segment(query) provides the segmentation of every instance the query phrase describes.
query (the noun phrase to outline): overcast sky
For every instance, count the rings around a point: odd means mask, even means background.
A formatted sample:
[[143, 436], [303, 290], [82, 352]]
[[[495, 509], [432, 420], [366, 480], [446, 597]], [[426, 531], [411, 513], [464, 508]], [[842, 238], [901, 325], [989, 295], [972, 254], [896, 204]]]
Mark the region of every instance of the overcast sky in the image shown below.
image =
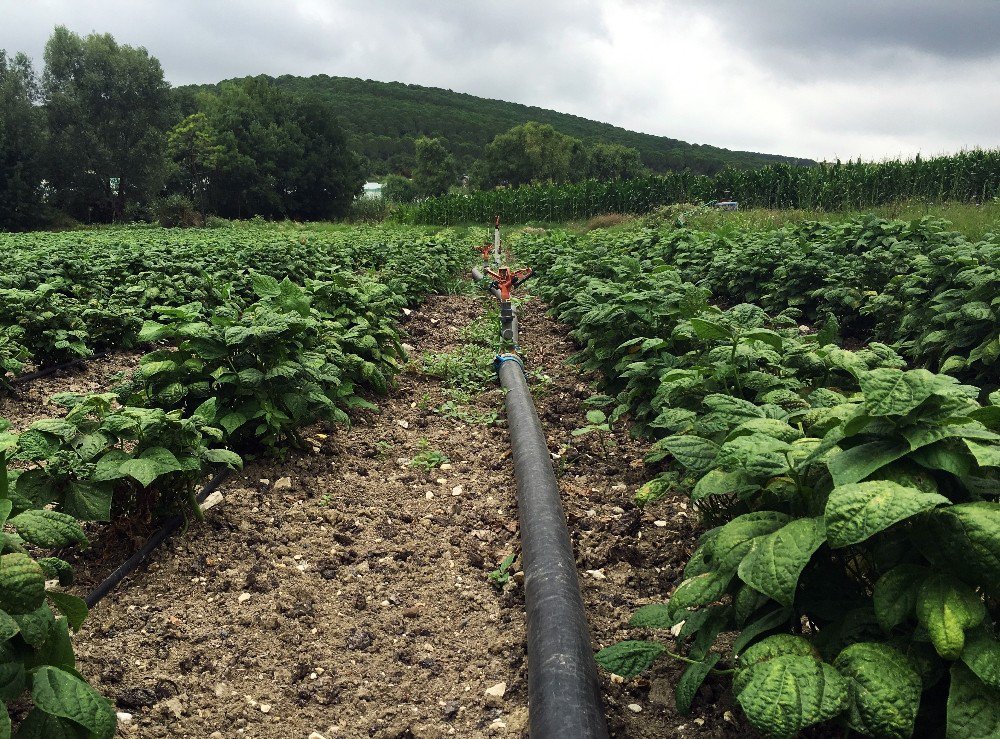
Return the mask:
[[1000, 147], [1000, 1], [987, 0], [523, 0], [484, 2], [477, 0], [99, 0], [0, 0], [0, 49], [28, 52], [40, 69], [45, 41], [57, 23], [80, 33], [111, 32], [120, 43], [146, 47], [160, 62], [174, 85], [256, 74], [328, 74], [435, 86], [564, 111], [645, 132], [724, 147], [825, 159], [862, 157], [868, 159], [952, 152], [966, 147]]

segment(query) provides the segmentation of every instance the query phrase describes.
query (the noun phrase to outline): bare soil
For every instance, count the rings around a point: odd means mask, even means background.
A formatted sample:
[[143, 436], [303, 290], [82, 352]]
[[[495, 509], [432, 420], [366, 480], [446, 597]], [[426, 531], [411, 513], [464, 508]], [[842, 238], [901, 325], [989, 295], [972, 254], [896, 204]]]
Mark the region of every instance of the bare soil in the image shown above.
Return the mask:
[[16, 383], [13, 394], [8, 396], [0, 395], [0, 417], [10, 421], [15, 431], [22, 431], [39, 419], [59, 415], [65, 410], [51, 400], [52, 395], [65, 392], [73, 392], [83, 394], [108, 391], [115, 383], [117, 378], [124, 375], [137, 366], [142, 353], [137, 351], [123, 351], [89, 359], [80, 364], [59, 370], [48, 376]]
[[[500, 417], [495, 424], [472, 423], [436, 411], [445, 399], [441, 380], [425, 375], [415, 360], [377, 413], [362, 414], [350, 428], [307, 428], [310, 453], [253, 462], [221, 486], [224, 501], [183, 535], [169, 542], [142, 569], [97, 606], [75, 640], [81, 671], [130, 718], [120, 724], [119, 735], [131, 737], [383, 738], [527, 736], [527, 712], [524, 608], [517, 561], [507, 586], [497, 589], [487, 576], [507, 554], [519, 551], [514, 483], [500, 389], [489, 388], [473, 400], [471, 411]], [[648, 476], [642, 462], [644, 447], [618, 429], [611, 440], [571, 434], [586, 424], [584, 400], [597, 393], [596, 382], [565, 361], [575, 349], [566, 329], [543, 315], [543, 305], [532, 299], [521, 310], [521, 330], [533, 392], [560, 482], [596, 650], [624, 638], [658, 637], [626, 626], [637, 607], [665, 598], [677, 584], [696, 537], [697, 521], [680, 495], [639, 509], [631, 498]], [[722, 682], [703, 685], [690, 717], [676, 714], [672, 691], [682, 667], [662, 660], [643, 678], [625, 681], [601, 674], [606, 712], [613, 737], [731, 737], [750, 734]], [[403, 323], [414, 358], [460, 346], [462, 329], [484, 312], [481, 299], [458, 296], [432, 297]], [[47, 393], [69, 389], [63, 377], [25, 393], [20, 405], [0, 405], [18, 427], [27, 426]], [[78, 593], [88, 592], [126, 553], [93, 552], [78, 565]], [[443, 453], [450, 461], [428, 472], [410, 464], [413, 458], [429, 449]], [[89, 366], [69, 383], [96, 391], [108, 376]]]

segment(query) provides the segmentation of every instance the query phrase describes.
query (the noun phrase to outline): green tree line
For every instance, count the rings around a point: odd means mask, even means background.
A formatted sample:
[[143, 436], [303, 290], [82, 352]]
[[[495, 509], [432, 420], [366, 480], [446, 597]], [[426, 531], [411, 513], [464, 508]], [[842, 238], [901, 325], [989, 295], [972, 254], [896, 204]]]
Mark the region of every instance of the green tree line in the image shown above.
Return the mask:
[[365, 181], [359, 157], [351, 150], [332, 104], [318, 97], [295, 95], [277, 88], [266, 79], [251, 78], [221, 85], [216, 92], [179, 96], [166, 81], [159, 61], [144, 49], [118, 44], [110, 34], [79, 35], [58, 26], [45, 46], [44, 67], [39, 75], [25, 54], [9, 55], [0, 49], [0, 229], [25, 229], [72, 219], [89, 223], [137, 219], [170, 212], [181, 222], [196, 209], [226, 217], [258, 216], [315, 219], [344, 216]]
[[[773, 163], [812, 165], [812, 160], [769, 154], [729, 150], [708, 145], [693, 144], [667, 137], [637, 132], [566, 113], [443, 89], [410, 84], [321, 75], [307, 77], [284, 75], [271, 80], [280, 88], [296, 94], [315, 94], [333, 103], [338, 109], [352, 145], [362, 157], [369, 175], [379, 180], [391, 172], [411, 177], [415, 163], [416, 141], [422, 137], [442, 139], [463, 173], [470, 173], [474, 165], [482, 156], [484, 147], [496, 137], [512, 128], [532, 122], [550, 125], [559, 132], [588, 144], [616, 144], [639, 151], [643, 166], [655, 172], [690, 170], [697, 174], [715, 174], [727, 167], [754, 168]], [[198, 89], [215, 89], [215, 85]]]

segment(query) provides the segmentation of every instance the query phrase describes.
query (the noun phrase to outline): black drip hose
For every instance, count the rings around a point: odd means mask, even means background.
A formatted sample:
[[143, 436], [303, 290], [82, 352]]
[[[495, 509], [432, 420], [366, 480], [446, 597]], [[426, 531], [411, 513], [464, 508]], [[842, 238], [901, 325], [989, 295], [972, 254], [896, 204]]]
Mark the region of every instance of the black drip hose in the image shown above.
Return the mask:
[[607, 739], [608, 731], [602, 706], [593, 649], [578, 580], [575, 560], [546, 440], [532, 400], [521, 362], [513, 354], [498, 358], [498, 376], [504, 390], [516, 481], [527, 619], [529, 718], [531, 736], [540, 739]]
[[[183, 514], [177, 514], [168, 519], [159, 529], [150, 536], [139, 550], [124, 562], [84, 598], [88, 608], [92, 608], [122, 581], [139, 567], [152, 553], [157, 548], [183, 525], [186, 519]], [[231, 470], [225, 469], [216, 474], [202, 489], [197, 497], [197, 501], [199, 505], [204, 502], [207, 497], [219, 487], [230, 474]]]
[[10, 383], [16, 385], [42, 378], [52, 375], [60, 371], [79, 366], [89, 361], [106, 357], [107, 353], [103, 352], [86, 357], [82, 357], [60, 364], [38, 370], [22, 375], [16, 376]]

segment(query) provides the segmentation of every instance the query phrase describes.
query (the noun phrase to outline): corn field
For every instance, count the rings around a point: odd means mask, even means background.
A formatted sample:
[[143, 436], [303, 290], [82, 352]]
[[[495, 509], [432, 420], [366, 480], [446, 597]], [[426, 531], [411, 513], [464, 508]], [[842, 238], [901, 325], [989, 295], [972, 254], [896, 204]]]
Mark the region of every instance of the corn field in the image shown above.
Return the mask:
[[541, 185], [453, 194], [427, 200], [400, 209], [396, 217], [404, 222], [446, 225], [487, 221], [499, 214], [506, 223], [577, 220], [608, 213], [643, 214], [660, 206], [683, 202], [738, 201], [743, 208], [830, 210], [860, 209], [913, 198], [931, 201], [985, 202], [1000, 195], [1000, 150], [972, 150], [949, 156], [880, 162], [834, 162], [808, 168], [779, 164], [752, 170], [727, 169], [712, 177], [681, 171], [624, 181], [604, 182], [591, 181], [567, 185]]

